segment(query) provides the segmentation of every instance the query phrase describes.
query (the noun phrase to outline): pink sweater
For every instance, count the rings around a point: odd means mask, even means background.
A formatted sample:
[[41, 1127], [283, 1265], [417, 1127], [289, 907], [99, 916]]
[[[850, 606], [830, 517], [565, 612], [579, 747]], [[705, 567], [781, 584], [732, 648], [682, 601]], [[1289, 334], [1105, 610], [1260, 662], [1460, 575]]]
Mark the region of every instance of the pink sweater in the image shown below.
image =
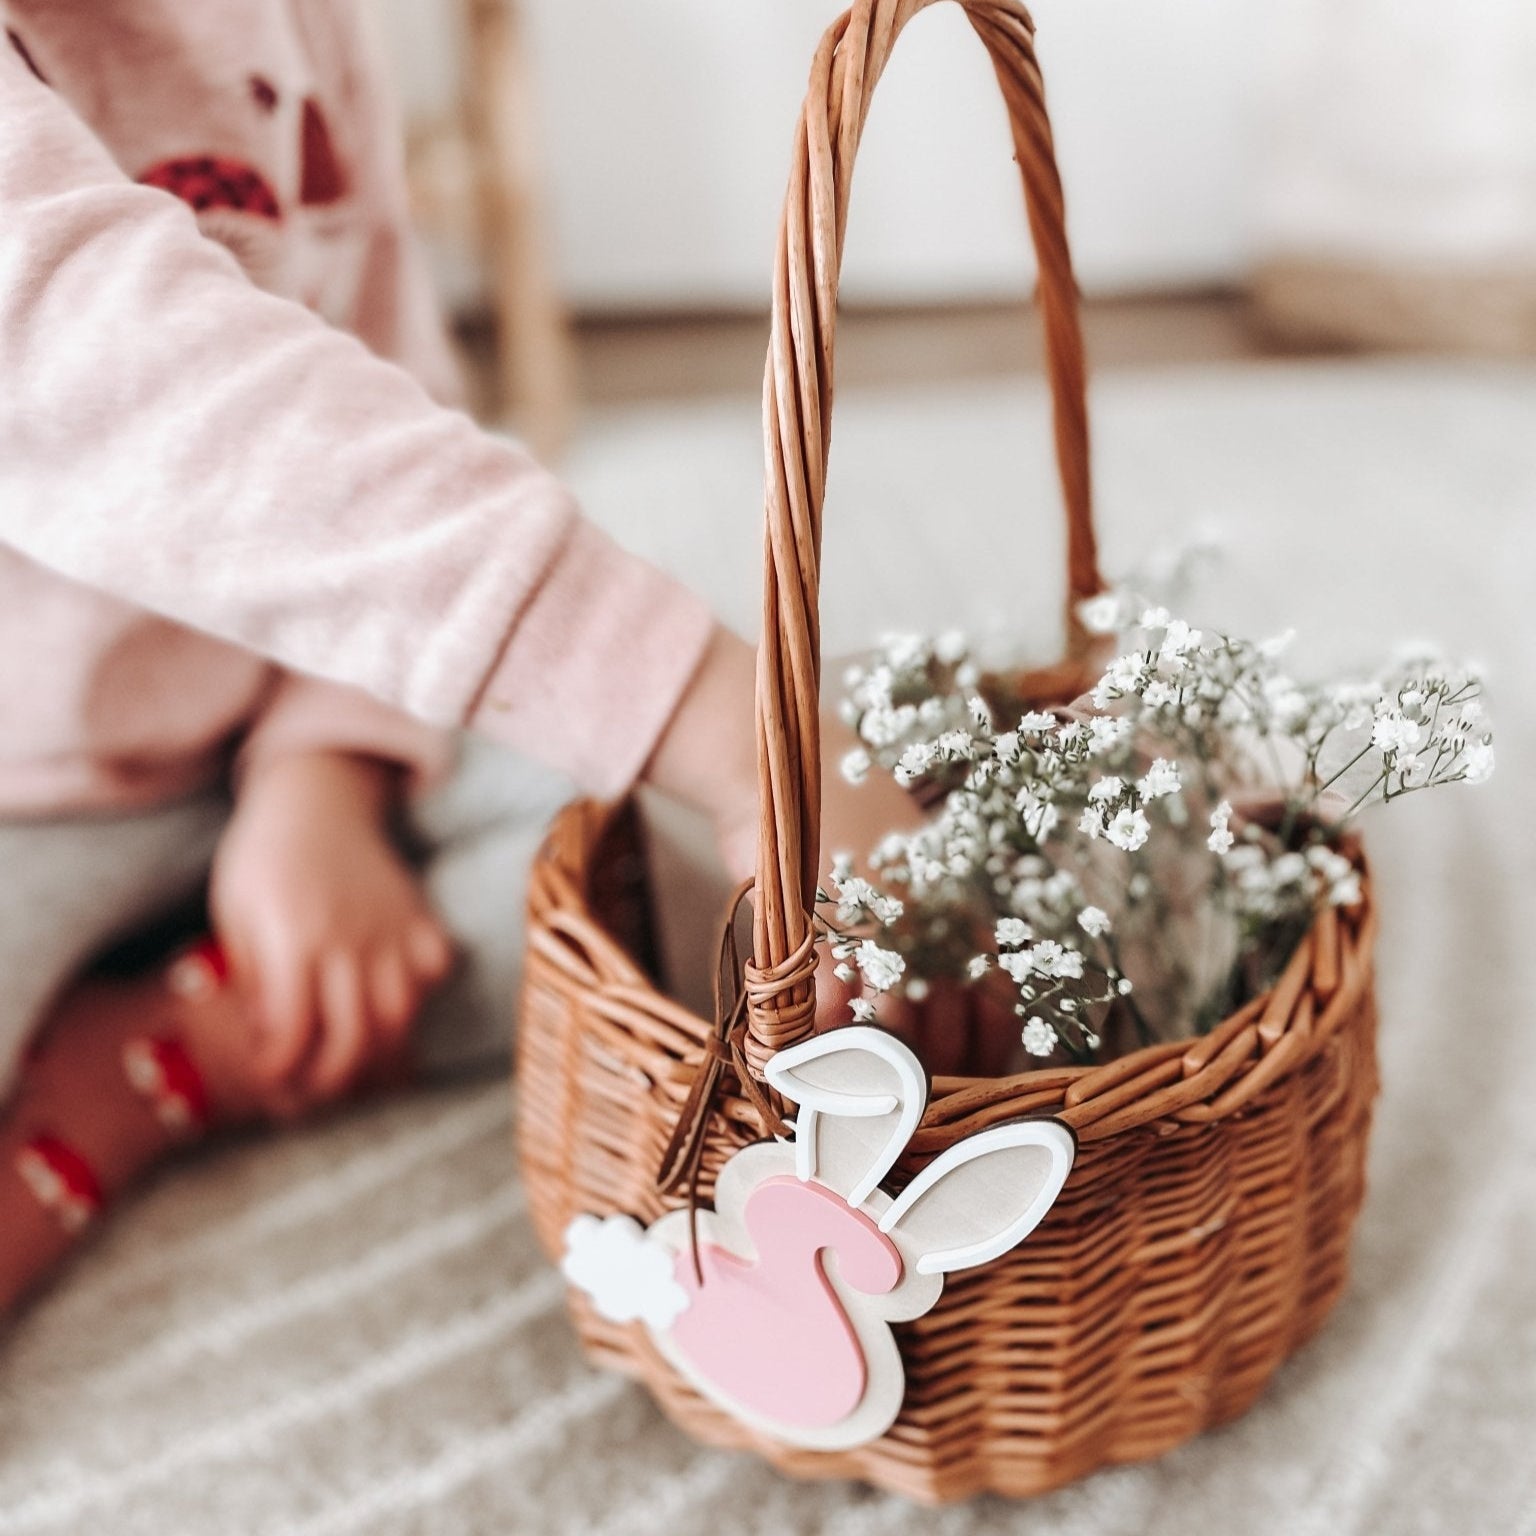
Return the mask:
[[348, 0], [0, 0], [0, 288], [0, 815], [153, 803], [210, 780], [240, 743], [249, 754], [318, 745], [375, 754], [430, 773], [447, 757], [445, 727], [469, 724], [564, 769], [594, 793], [618, 792], [638, 773], [700, 658], [712, 621], [698, 600], [583, 521], [565, 490], [521, 451], [483, 433], [454, 408], [454, 371], [406, 232], [398, 128]]

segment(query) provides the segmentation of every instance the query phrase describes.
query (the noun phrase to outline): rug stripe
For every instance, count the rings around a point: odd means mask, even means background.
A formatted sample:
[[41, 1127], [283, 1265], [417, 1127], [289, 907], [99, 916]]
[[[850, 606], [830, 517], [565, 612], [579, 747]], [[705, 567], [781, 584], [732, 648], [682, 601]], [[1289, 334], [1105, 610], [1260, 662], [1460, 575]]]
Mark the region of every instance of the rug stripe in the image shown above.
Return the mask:
[[490, 1235], [513, 1225], [527, 1208], [522, 1186], [508, 1184], [486, 1199], [420, 1225], [331, 1269], [311, 1273], [281, 1289], [219, 1312], [159, 1338], [98, 1375], [97, 1390], [111, 1392], [190, 1365], [209, 1353], [230, 1354], [256, 1335], [363, 1296], [419, 1267], [471, 1246]]
[[158, 1279], [166, 1273], [198, 1264], [205, 1257], [222, 1255], [233, 1244], [265, 1240], [314, 1220], [331, 1217], [350, 1203], [393, 1184], [424, 1163], [451, 1155], [494, 1133], [509, 1129], [508, 1092], [502, 1087], [479, 1102], [449, 1111], [418, 1133], [388, 1141], [322, 1173], [285, 1187], [282, 1192], [231, 1217], [209, 1224], [184, 1239], [169, 1243], [140, 1259], [126, 1261], [82, 1293], [92, 1305], [103, 1304], [122, 1288]]
[[364, 1493], [298, 1524], [274, 1528], [270, 1536], [352, 1536], [383, 1520], [436, 1504], [492, 1470], [511, 1476], [518, 1459], [547, 1449], [573, 1422], [592, 1415], [613, 1404], [628, 1388], [621, 1378], [584, 1372], [558, 1392], [524, 1411], [510, 1423], [460, 1441], [433, 1460], [372, 1483]]
[[17, 1533], [62, 1526], [69, 1528], [89, 1513], [213, 1464], [259, 1457], [274, 1438], [356, 1409], [369, 1398], [400, 1387], [470, 1353], [491, 1346], [522, 1327], [555, 1311], [563, 1296], [564, 1282], [558, 1274], [542, 1269], [527, 1282], [479, 1309], [414, 1333], [398, 1347], [320, 1385], [288, 1394], [245, 1414], [230, 1418], [165, 1444], [163, 1448], [104, 1475], [93, 1472], [77, 1460], [57, 1459], [37, 1492], [0, 1507], [0, 1533]]

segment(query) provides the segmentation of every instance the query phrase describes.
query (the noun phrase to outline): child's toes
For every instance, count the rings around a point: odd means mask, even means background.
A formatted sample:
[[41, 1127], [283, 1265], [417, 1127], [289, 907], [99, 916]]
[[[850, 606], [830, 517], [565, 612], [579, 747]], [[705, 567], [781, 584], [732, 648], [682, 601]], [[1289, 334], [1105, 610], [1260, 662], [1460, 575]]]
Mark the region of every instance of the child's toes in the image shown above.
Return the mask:
[[7, 1239], [0, 1247], [0, 1320], [56, 1267], [95, 1221], [108, 1197], [95, 1160], [86, 1156], [72, 1140], [66, 1140], [51, 1128], [11, 1123], [0, 1125], [0, 1223]]
[[124, 1046], [124, 1063], [134, 1087], [148, 1099], [165, 1125], [179, 1124], [191, 1131], [249, 1121], [260, 1116], [265, 1086], [259, 1069], [256, 1034], [250, 1010], [217, 943], [207, 938], [172, 959], [161, 975], [145, 979], [142, 1012], [145, 1028]]

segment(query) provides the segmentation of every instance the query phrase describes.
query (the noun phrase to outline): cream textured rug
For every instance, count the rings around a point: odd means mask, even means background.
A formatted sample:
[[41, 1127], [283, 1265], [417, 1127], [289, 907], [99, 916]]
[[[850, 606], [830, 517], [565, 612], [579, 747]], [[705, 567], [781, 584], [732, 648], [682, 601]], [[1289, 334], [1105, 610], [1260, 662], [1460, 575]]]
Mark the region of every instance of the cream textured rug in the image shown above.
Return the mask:
[[[1296, 622], [1308, 656], [1343, 659], [1422, 631], [1492, 664], [1502, 766], [1491, 786], [1394, 806], [1372, 837], [1382, 909], [1383, 1097], [1352, 1288], [1325, 1334], [1288, 1367], [1253, 1414], [1156, 1464], [1110, 1471], [1024, 1509], [989, 1502], [933, 1515], [854, 1487], [791, 1485], [743, 1459], [694, 1449], [635, 1389], [588, 1370], [563, 1327], [559, 1287], [532, 1246], [509, 1150], [509, 1094], [500, 1083], [421, 1093], [299, 1135], [227, 1148], [168, 1174], [116, 1222], [0, 1348], [0, 1536], [549, 1536], [602, 1532], [622, 1536], [944, 1536], [1026, 1529], [1042, 1536], [1291, 1536], [1536, 1536], [1536, 965], [1536, 823], [1530, 669], [1536, 662], [1536, 370], [1342, 364], [1112, 375], [1096, 391], [1105, 563], [1123, 571], [1168, 542], [1216, 526], [1232, 555], [1191, 616], [1266, 630]], [[1057, 536], [1038, 391], [1022, 388], [851, 397], [840, 403], [828, 521], [828, 645], [848, 649], [910, 601], [921, 623], [1006, 621], [1048, 635], [1057, 597]], [[749, 402], [595, 419], [570, 468], [595, 516], [703, 585], [739, 623], [755, 612], [759, 427]], [[968, 557], [940, 544], [961, 529], [974, 539]]]

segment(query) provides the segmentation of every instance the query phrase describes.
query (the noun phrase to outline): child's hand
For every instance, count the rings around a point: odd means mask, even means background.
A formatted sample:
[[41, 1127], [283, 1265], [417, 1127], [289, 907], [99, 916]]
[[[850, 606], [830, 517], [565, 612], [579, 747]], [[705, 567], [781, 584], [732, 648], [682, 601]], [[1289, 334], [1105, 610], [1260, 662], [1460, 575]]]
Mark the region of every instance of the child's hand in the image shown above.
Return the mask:
[[393, 769], [365, 759], [326, 753], [285, 756], [252, 769], [214, 861], [210, 899], [213, 924], [255, 1014], [256, 1037], [253, 1067], [268, 1110], [291, 1115], [344, 1093], [370, 1063], [398, 1052], [424, 995], [452, 968], [452, 944], [385, 832]]
[[[706, 812], [713, 822], [717, 845], [733, 879], [745, 879], [755, 872], [759, 821], [754, 712], [755, 655], [744, 641], [721, 629], [645, 771], [648, 782]], [[844, 779], [838, 765], [856, 740], [849, 728], [828, 713], [822, 713], [822, 881], [835, 853], [848, 851], [860, 865], [887, 832], [917, 828], [924, 816], [919, 806], [886, 775], [875, 775], [857, 788]], [[860, 993], [857, 985], [837, 981], [829, 948], [822, 946], [817, 973], [817, 1027], [824, 1029], [850, 1023], [850, 1001]], [[911, 1033], [913, 1009], [886, 996], [876, 1002], [880, 1022], [903, 1033]], [[939, 1002], [942, 1030], [950, 1013], [961, 1009]]]
[[[755, 872], [759, 822], [754, 703], [755, 656], [746, 642], [720, 628], [643, 773], [647, 782], [706, 813], [712, 821], [719, 850], [732, 878], [745, 880]], [[822, 865], [829, 866], [832, 853], [847, 850], [861, 861], [887, 832], [920, 825], [923, 813], [913, 800], [883, 774], [856, 788], [844, 779], [837, 764], [857, 742], [850, 729], [825, 711], [822, 717]]]

